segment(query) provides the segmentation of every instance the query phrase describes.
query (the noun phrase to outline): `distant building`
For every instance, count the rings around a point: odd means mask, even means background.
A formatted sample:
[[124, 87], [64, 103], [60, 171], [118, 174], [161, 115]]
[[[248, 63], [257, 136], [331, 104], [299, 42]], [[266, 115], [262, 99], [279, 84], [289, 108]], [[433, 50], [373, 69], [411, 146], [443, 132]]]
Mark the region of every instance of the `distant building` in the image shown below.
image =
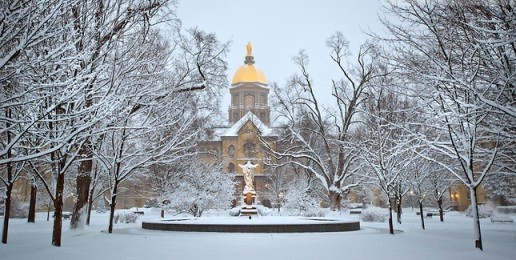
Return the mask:
[[[471, 202], [470, 198], [469, 189], [466, 185], [462, 184], [457, 184], [449, 188], [450, 202], [450, 206], [453, 210], [462, 211], [466, 210], [470, 206]], [[486, 192], [482, 186], [477, 186], [477, 200], [479, 204], [486, 204]]]
[[226, 168], [227, 172], [236, 174], [236, 179], [238, 184], [236, 188], [236, 195], [243, 190], [244, 183], [242, 170], [238, 165], [243, 165], [248, 161], [259, 165], [255, 170], [255, 181], [254, 186], [258, 194], [258, 199], [261, 203], [265, 198], [260, 196], [260, 192], [265, 189], [265, 174], [269, 169], [266, 164], [272, 161], [263, 150], [262, 139], [274, 149], [275, 149], [277, 134], [274, 128], [270, 126], [270, 107], [268, 101], [269, 88], [267, 80], [264, 73], [255, 67], [254, 58], [252, 54], [252, 48], [249, 42], [247, 46], [247, 54], [245, 57], [244, 65], [238, 68], [234, 74], [230, 88], [231, 100], [231, 104], [228, 109], [228, 121], [229, 125], [214, 128], [210, 130], [210, 134], [207, 140], [202, 143], [201, 148], [215, 152], [227, 163]]

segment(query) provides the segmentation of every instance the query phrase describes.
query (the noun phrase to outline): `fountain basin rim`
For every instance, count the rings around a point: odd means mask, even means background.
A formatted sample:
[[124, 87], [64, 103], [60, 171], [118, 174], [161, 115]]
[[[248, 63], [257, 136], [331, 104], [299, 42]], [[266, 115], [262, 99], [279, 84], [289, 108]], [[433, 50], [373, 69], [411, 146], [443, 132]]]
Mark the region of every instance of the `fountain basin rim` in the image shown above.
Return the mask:
[[[261, 217], [256, 217], [249, 219], [246, 217], [212, 217], [204, 218], [181, 218], [161, 219], [153, 221], [146, 221], [142, 222], [142, 229], [173, 231], [196, 232], [225, 232], [248, 233], [288, 233], [311, 232], [334, 232], [353, 231], [360, 230], [360, 222], [356, 220], [331, 218], [290, 217], [273, 218]], [[278, 222], [279, 218], [282, 221]]]

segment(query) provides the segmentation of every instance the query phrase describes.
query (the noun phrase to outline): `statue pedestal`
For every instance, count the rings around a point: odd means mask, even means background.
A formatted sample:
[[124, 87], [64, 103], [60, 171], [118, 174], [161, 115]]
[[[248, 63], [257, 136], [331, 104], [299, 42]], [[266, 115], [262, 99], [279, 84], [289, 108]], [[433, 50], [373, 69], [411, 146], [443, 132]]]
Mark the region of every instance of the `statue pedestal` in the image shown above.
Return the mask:
[[253, 190], [247, 190], [246, 188], [243, 192], [243, 205], [240, 211], [240, 215], [242, 216], [246, 216], [257, 215], [258, 211], [255, 204], [256, 196], [256, 192]]

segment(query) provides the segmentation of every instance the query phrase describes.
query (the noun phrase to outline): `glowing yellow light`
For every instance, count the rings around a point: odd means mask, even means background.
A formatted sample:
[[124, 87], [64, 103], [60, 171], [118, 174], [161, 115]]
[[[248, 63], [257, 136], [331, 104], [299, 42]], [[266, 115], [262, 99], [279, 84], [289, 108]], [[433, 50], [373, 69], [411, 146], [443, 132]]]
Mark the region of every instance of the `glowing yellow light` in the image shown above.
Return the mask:
[[237, 69], [233, 77], [232, 84], [248, 82], [249, 83], [259, 83], [266, 84], [268, 83], [264, 73], [256, 68], [253, 64], [254, 64], [254, 58], [252, 54], [252, 46], [250, 42], [246, 46], [247, 52], [245, 64]]
[[235, 73], [233, 77], [232, 84], [234, 84], [244, 82], [255, 82], [260, 83], [267, 84], [267, 80], [263, 72], [262, 72], [254, 67], [256, 66], [250, 64], [246, 64], [246, 65], [241, 66]]

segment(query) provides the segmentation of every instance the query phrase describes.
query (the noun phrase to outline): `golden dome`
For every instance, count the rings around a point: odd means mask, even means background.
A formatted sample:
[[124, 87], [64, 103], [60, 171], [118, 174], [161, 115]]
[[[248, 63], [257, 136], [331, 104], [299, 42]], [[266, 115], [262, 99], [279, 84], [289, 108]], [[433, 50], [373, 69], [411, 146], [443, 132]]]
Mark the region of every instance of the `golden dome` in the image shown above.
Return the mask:
[[254, 58], [252, 54], [252, 47], [251, 43], [246, 44], [247, 53], [246, 58], [244, 62], [246, 64], [238, 68], [233, 77], [232, 84], [235, 84], [245, 82], [254, 82], [258, 83], [267, 84], [267, 80], [263, 72], [255, 68], [254, 63]]
[[267, 80], [263, 72], [255, 68], [255, 66], [251, 64], [246, 64], [238, 68], [233, 77], [232, 84], [240, 83], [245, 82], [256, 82], [264, 84], [267, 84]]

